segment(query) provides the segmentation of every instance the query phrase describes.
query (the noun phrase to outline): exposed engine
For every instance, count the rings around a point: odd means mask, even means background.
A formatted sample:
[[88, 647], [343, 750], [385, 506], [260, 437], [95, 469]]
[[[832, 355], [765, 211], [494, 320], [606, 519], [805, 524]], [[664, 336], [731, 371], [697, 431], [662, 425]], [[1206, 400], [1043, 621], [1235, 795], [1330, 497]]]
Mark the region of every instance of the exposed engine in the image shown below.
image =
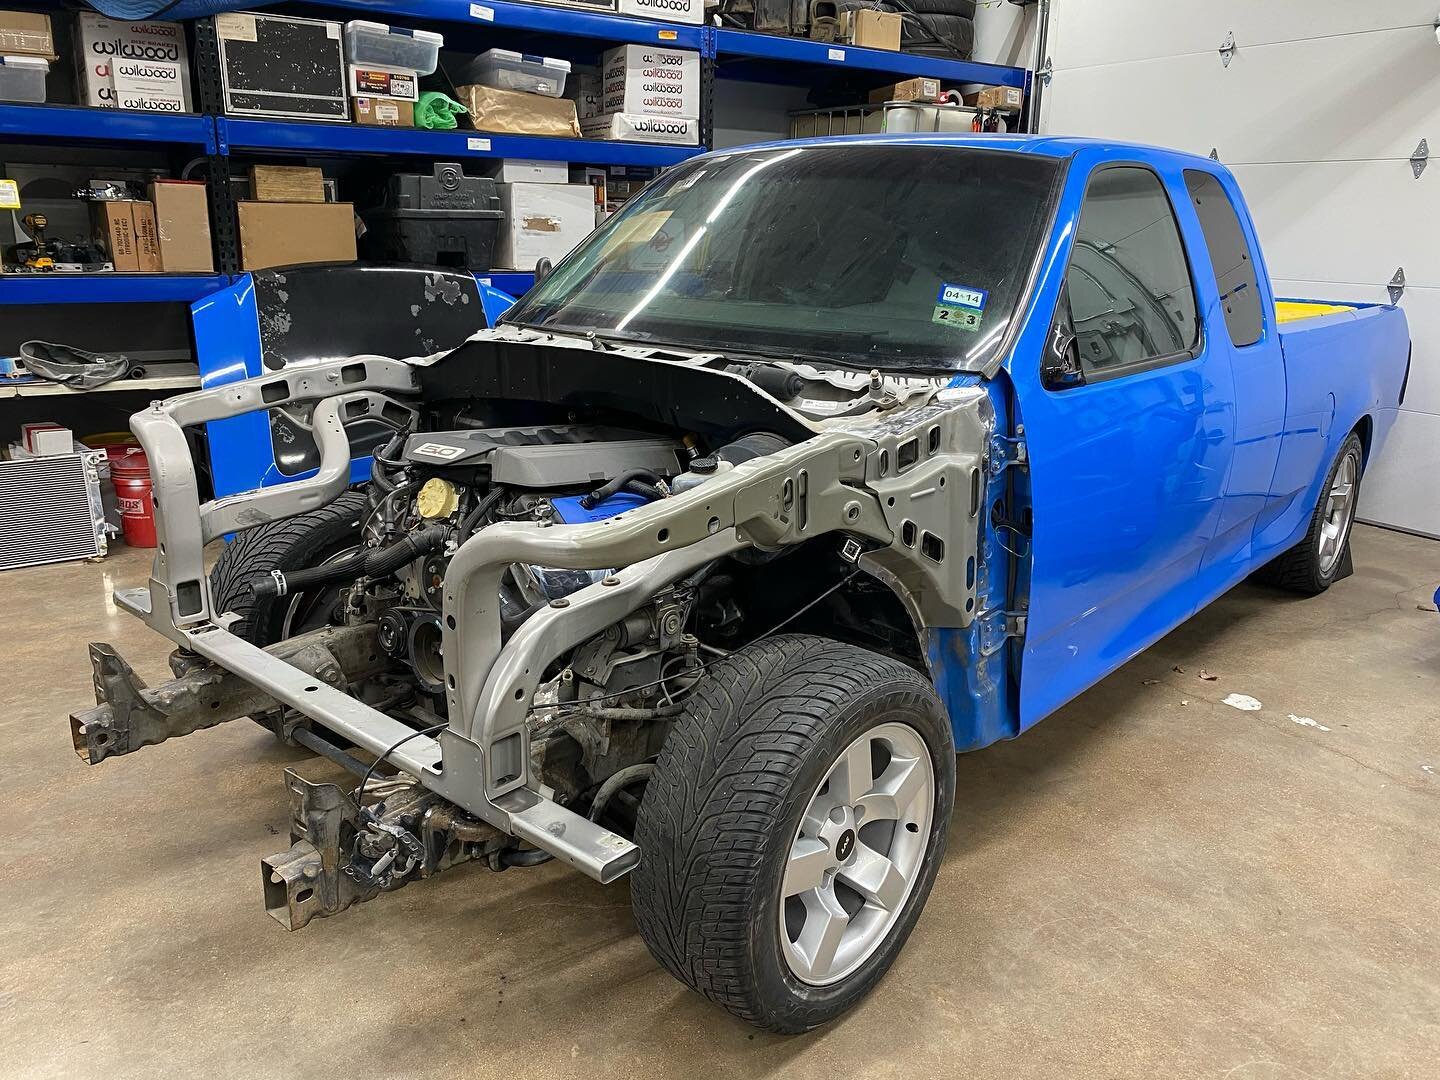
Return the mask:
[[[750, 434], [704, 455], [694, 438], [675, 438], [604, 424], [564, 423], [399, 433], [374, 456], [360, 550], [323, 565], [255, 582], [257, 592], [281, 595], [339, 586], [347, 622], [376, 621], [380, 648], [408, 671], [415, 698], [410, 714], [418, 721], [446, 716], [442, 644], [442, 593], [448, 562], [467, 538], [496, 523], [510, 520], [571, 525], [602, 520], [704, 483], [725, 470], [788, 445], [779, 435]], [[713, 566], [657, 593], [650, 603], [574, 650], [549, 676], [532, 706], [531, 754], [539, 774], [565, 798], [576, 799], [601, 780], [658, 752], [666, 727], [654, 722], [679, 712], [679, 700], [703, 669], [703, 645], [694, 630], [698, 608], [705, 608], [707, 626], [718, 630], [738, 616], [721, 576], [706, 590]], [[502, 581], [499, 599], [502, 633], [505, 638], [539, 610], [607, 577], [609, 570], [573, 570], [516, 563]]]

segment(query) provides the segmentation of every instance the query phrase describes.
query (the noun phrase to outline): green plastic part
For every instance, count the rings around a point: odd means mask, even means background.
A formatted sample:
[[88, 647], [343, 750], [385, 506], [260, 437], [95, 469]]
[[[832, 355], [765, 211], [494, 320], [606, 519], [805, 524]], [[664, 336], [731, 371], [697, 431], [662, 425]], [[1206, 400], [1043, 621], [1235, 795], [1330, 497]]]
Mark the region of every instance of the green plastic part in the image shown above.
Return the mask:
[[468, 110], [459, 102], [438, 91], [428, 91], [421, 94], [415, 109], [415, 126], [427, 130], [455, 130], [458, 126], [458, 115], [467, 114]]

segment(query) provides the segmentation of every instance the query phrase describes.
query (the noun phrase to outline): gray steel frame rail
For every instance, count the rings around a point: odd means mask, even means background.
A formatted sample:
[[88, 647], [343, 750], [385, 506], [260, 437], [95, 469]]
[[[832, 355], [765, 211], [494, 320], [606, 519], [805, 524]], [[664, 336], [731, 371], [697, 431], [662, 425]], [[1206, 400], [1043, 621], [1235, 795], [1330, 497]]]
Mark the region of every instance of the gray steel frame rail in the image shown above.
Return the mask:
[[[544, 798], [530, 776], [526, 716], [542, 672], [555, 657], [642, 606], [658, 590], [713, 559], [752, 545], [774, 549], [839, 530], [891, 545], [896, 535], [876, 492], [865, 490], [866, 470], [878, 441], [853, 431], [828, 431], [771, 456], [746, 463], [683, 495], [600, 522], [581, 525], [502, 523], [483, 530], [460, 547], [447, 570], [443, 593], [445, 667], [450, 725], [437, 739], [415, 736], [389, 755], [394, 765], [490, 824], [534, 844], [605, 883], [639, 862], [635, 844]], [[203, 564], [203, 547], [210, 539], [323, 505], [336, 497], [348, 483], [350, 448], [340, 419], [389, 403], [388, 393], [411, 394], [418, 388], [410, 363], [359, 355], [158, 401], [131, 419], [151, 464], [159, 544], [148, 588], [116, 592], [118, 603], [182, 646], [230, 670], [316, 722], [378, 755], [415, 730], [229, 633], [226, 614], [213, 611]], [[322, 460], [315, 477], [200, 504], [195, 469], [183, 429], [209, 421], [288, 404], [314, 402], [313, 427]], [[497, 584], [506, 567], [517, 561], [579, 569], [621, 569], [532, 618], [501, 647]]]

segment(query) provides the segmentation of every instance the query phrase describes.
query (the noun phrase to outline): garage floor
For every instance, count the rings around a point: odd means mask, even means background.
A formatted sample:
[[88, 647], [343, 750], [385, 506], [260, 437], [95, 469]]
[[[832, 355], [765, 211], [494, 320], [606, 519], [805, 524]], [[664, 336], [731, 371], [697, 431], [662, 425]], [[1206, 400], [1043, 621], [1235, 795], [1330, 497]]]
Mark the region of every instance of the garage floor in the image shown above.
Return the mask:
[[[288, 846], [280, 769], [301, 762], [317, 777], [328, 773], [243, 720], [91, 769], [71, 752], [66, 715], [90, 699], [87, 641], [117, 643], [145, 677], [162, 678], [167, 644], [110, 606], [110, 588], [143, 579], [145, 556], [126, 550], [102, 566], [71, 565], [6, 573], [0, 595], [6, 673], [0, 722], [5, 819], [0, 868], [0, 1077], [704, 1076], [723, 1077], [1227, 1077], [1233, 1080], [1440, 1076], [1440, 857], [1440, 616], [1425, 608], [1440, 576], [1440, 544], [1363, 527], [1355, 535], [1356, 576], [1312, 601], [1244, 586], [1020, 740], [962, 758], [948, 856], [924, 917], [896, 966], [871, 999], [837, 1025], [801, 1038], [757, 1034], [682, 989], [655, 967], [633, 928], [625, 885], [605, 889], [556, 865], [499, 874], [468, 867], [288, 935], [261, 910], [258, 859]], [[1233, 691], [1260, 699], [1262, 712], [1240, 712], [1219, 702]]]

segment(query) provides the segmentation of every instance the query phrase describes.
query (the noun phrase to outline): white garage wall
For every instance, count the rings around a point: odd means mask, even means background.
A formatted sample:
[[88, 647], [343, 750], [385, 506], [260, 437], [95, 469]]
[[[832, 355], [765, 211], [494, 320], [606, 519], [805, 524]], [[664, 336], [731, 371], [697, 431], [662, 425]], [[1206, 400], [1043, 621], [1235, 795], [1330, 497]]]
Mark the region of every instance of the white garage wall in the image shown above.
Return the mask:
[[[1360, 507], [1364, 519], [1440, 537], [1440, 49], [1434, 27], [1440, 3], [1430, 0], [1053, 0], [1048, 51], [1055, 73], [1046, 95], [1041, 130], [1158, 143], [1205, 154], [1213, 150], [1234, 171], [1247, 195], [1272, 274], [1282, 295], [1384, 302], [1388, 280], [1403, 265], [1408, 285], [1403, 301], [1414, 339], [1414, 362], [1407, 398], [1384, 454], [1370, 467]], [[1414, 178], [1408, 159], [1422, 138], [1428, 139], [1435, 157], [1420, 179]], [[1002, 15], [981, 13], [980, 39], [1003, 40]], [[1231, 32], [1237, 47], [1227, 68], [1217, 51]], [[1028, 55], [1028, 43], [1011, 45], [1018, 62]]]

